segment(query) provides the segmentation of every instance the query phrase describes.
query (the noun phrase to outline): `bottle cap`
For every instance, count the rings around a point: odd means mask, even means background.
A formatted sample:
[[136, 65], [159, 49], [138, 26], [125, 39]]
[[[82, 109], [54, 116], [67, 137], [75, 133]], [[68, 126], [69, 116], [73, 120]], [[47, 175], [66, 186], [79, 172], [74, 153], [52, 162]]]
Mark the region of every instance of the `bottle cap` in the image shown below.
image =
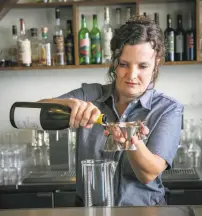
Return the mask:
[[100, 124], [107, 124], [107, 119], [106, 115], [102, 114], [100, 114], [97, 119], [95, 123]]

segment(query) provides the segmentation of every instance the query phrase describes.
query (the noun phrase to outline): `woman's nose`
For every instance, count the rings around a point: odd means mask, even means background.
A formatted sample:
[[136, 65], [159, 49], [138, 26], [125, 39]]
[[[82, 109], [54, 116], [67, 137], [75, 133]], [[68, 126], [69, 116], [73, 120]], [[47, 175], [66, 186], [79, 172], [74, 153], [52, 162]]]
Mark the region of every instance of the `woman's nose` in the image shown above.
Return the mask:
[[128, 76], [132, 79], [137, 78], [139, 73], [139, 69], [138, 71], [137, 67], [130, 67], [128, 72]]

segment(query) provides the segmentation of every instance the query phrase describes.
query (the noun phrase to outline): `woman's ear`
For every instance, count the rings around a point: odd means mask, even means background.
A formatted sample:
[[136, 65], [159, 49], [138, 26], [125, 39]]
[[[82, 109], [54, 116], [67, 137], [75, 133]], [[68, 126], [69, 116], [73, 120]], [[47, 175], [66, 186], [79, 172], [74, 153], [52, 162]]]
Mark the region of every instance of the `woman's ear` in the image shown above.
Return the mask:
[[160, 57], [159, 59], [158, 57], [156, 61], [156, 66], [160, 66], [159, 65], [161, 61]]

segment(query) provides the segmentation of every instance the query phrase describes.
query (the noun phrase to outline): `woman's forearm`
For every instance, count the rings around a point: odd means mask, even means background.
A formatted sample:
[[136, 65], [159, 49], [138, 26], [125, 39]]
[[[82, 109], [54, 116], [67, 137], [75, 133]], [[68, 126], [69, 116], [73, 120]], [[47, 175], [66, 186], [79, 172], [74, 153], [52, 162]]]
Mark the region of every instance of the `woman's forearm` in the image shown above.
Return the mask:
[[136, 146], [137, 150], [135, 151], [127, 151], [128, 157], [133, 170], [135, 173], [138, 179], [143, 183], [148, 183], [148, 182], [153, 180], [154, 179], [165, 169], [167, 165], [165, 160], [156, 155], [153, 154], [145, 145], [142, 141], [139, 141], [137, 145]]

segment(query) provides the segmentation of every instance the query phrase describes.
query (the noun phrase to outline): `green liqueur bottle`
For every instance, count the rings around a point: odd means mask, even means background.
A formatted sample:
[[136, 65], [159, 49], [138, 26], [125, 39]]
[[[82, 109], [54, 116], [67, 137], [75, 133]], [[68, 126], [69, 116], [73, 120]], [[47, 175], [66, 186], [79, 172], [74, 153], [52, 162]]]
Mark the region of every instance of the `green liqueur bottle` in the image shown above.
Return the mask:
[[101, 62], [101, 33], [98, 27], [97, 19], [97, 15], [94, 14], [93, 17], [93, 27], [90, 33], [91, 41], [91, 63], [94, 64], [100, 64]]
[[81, 28], [79, 32], [79, 63], [82, 64], [90, 64], [90, 34], [86, 24], [86, 19], [84, 15], [82, 13], [81, 18]]

